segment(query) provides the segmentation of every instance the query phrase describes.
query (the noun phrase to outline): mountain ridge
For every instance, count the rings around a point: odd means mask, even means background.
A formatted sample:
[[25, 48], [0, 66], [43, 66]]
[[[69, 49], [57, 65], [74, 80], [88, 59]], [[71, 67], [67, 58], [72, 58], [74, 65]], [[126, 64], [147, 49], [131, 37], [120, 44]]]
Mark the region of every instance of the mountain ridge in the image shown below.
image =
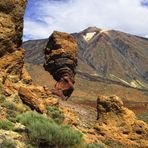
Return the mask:
[[[102, 30], [95, 27], [90, 27], [78, 33], [71, 34], [77, 39], [78, 47], [78, 58], [79, 62], [78, 71], [84, 72], [92, 75], [92, 74], [100, 77], [109, 79], [113, 81], [122, 83], [130, 87], [137, 88], [143, 90], [147, 90], [148, 88], [147, 81], [148, 69], [147, 67], [148, 63], [148, 59], [146, 55], [148, 54], [148, 43], [147, 39], [133, 35], [113, 30]], [[48, 39], [42, 39], [40, 40], [33, 40], [24, 42], [22, 46], [26, 51], [25, 61], [30, 63], [37, 64], [44, 64], [44, 55], [43, 50], [47, 43]], [[88, 67], [86, 71], [84, 67]], [[91, 39], [88, 39], [90, 35]], [[85, 41], [85, 37], [87, 38]]]

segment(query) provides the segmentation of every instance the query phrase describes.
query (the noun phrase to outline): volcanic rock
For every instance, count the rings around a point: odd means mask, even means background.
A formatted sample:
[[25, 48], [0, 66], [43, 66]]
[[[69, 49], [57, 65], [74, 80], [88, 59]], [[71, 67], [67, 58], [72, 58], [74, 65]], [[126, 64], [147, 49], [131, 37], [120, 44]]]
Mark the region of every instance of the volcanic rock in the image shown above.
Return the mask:
[[[4, 75], [6, 75], [5, 79], [9, 79], [11, 81], [16, 82], [20, 80], [21, 79], [22, 69], [24, 64], [23, 60], [24, 54], [24, 50], [20, 48], [21, 49], [18, 49], [12, 53], [11, 54], [9, 53], [0, 58], [0, 69], [4, 71], [6, 74]], [[3, 83], [5, 83], [5, 80], [3, 80]]]
[[17, 50], [17, 48], [21, 46], [22, 41], [21, 37], [22, 39], [23, 20], [23, 17], [25, 8], [26, 0], [6, 0], [4, 1], [0, 1], [0, 57], [1, 57], [7, 53], [11, 53], [16, 50]]
[[142, 121], [136, 119], [134, 112], [124, 107], [123, 103], [119, 97], [115, 96], [99, 96], [97, 100], [97, 109], [98, 115], [97, 119], [98, 119], [96, 124], [95, 124], [94, 128], [100, 137], [99, 139], [105, 143], [107, 143], [110, 141], [112, 141], [112, 143], [118, 143], [124, 147], [139, 147], [139, 148], [148, 146], [148, 141], [147, 143], [148, 137], [148, 127], [146, 123]]
[[35, 109], [37, 111], [42, 113], [46, 113], [47, 112], [46, 107], [49, 106], [53, 106], [53, 105], [57, 106], [58, 104], [58, 98], [57, 98], [52, 95], [48, 93], [47, 94], [47, 90], [45, 91], [43, 87], [39, 86], [38, 86], [30, 85], [32, 86], [22, 87], [24, 86], [20, 87], [20, 88], [18, 92], [19, 95], [22, 100], [26, 105], [30, 106], [31, 109]]
[[75, 69], [77, 65], [77, 46], [76, 41], [73, 36], [70, 35], [66, 33], [54, 31], [52, 35], [50, 36], [46, 47], [44, 51], [45, 57], [45, 65], [44, 63], [45, 70], [46, 70], [51, 73], [54, 78], [57, 82], [56, 86], [55, 84], [55, 89], [52, 90], [53, 94], [55, 94], [59, 96], [64, 99], [68, 98], [71, 94], [72, 93], [74, 88], [73, 88], [75, 72]]
[[24, 64], [22, 71], [21, 77], [22, 81], [26, 84], [32, 84], [32, 79], [27, 70]]
[[25, 8], [26, 0], [7, 0], [3, 1], [0, 1], [0, 69], [4, 72], [6, 76], [3, 81], [4, 84], [5, 79], [9, 77], [10, 80], [16, 82], [20, 80], [22, 70], [23, 66], [24, 50], [20, 48], [19, 48], [22, 42], [22, 38], [23, 22], [23, 17]]

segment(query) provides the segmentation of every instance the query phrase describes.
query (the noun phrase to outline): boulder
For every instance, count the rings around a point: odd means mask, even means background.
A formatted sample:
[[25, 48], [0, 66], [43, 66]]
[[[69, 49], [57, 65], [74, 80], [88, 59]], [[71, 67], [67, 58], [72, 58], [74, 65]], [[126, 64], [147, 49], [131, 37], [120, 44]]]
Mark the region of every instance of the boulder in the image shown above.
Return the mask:
[[22, 101], [32, 109], [37, 111], [41, 113], [46, 113], [47, 111], [47, 107], [50, 106], [58, 106], [59, 102], [58, 103], [58, 98], [54, 97], [53, 95], [49, 95], [49, 92], [48, 94], [46, 89], [46, 92], [43, 87], [39, 86], [29, 85], [31, 86], [21, 86], [18, 92], [19, 95]]
[[53, 77], [57, 82], [57, 83], [52, 91], [52, 93], [57, 95], [64, 99], [66, 99], [70, 96], [74, 89], [73, 84], [74, 86], [75, 67], [76, 69], [77, 63], [77, 46], [76, 41], [74, 37], [66, 33], [56, 31], [55, 30], [51, 36], [50, 36], [46, 47], [44, 51], [45, 57], [45, 61], [44, 65], [45, 69], [46, 70], [51, 73]]

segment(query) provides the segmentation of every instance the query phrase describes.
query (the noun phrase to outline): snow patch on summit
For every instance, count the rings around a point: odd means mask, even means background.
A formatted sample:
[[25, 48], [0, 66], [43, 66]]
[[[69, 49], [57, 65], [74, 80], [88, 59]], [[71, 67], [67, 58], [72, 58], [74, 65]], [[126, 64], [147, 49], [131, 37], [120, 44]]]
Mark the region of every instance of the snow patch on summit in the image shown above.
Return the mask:
[[83, 35], [83, 38], [87, 41], [88, 41], [93, 38], [93, 36], [97, 33], [95, 32], [91, 32], [89, 33], [85, 33], [87, 34]]

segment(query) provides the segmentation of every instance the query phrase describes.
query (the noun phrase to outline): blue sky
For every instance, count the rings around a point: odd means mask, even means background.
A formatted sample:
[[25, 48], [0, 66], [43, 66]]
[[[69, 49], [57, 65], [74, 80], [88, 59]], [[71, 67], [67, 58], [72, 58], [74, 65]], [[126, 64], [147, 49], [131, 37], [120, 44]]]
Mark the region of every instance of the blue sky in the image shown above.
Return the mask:
[[28, 0], [28, 3], [26, 9], [24, 23], [24, 34], [23, 39], [24, 41], [29, 40], [37, 39], [48, 38], [54, 30], [62, 31], [71, 33], [74, 32], [78, 32], [91, 26], [95, 26], [99, 28], [108, 29], [114, 29], [138, 35], [145, 37], [148, 37], [148, 0]]

